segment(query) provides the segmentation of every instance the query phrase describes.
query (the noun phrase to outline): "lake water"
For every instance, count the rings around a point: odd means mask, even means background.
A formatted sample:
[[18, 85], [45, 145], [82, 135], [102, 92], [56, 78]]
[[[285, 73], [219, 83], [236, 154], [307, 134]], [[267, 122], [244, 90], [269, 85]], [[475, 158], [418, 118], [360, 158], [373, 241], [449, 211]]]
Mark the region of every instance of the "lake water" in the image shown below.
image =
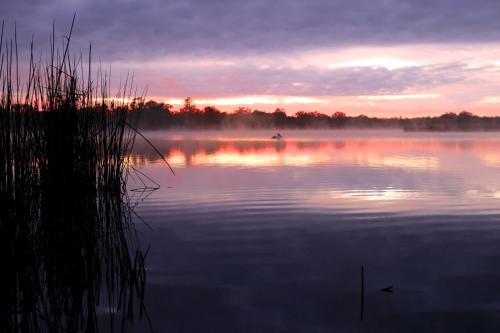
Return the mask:
[[[152, 180], [141, 177], [148, 187], [157, 182], [162, 187], [145, 198], [137, 192], [130, 192], [138, 214], [147, 224], [139, 223], [139, 235], [144, 245], [150, 247], [147, 259], [148, 279], [146, 304], [155, 331], [162, 332], [473, 332], [497, 331], [500, 327], [500, 133], [407, 133], [396, 131], [281, 131], [285, 139], [271, 140], [272, 131], [164, 132], [145, 133], [175, 169], [175, 177], [153, 150], [138, 139], [131, 157], [133, 166]], [[129, 183], [129, 189], [142, 186], [132, 172]], [[364, 269], [364, 298], [361, 302], [361, 265]], [[392, 294], [380, 290], [393, 285]]]

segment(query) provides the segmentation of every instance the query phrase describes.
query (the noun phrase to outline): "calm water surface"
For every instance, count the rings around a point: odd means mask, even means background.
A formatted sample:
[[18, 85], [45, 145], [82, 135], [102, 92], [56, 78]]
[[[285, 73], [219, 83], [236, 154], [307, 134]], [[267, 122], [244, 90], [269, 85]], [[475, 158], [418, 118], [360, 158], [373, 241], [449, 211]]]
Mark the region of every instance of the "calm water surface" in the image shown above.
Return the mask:
[[[500, 133], [413, 133], [378, 131], [282, 131], [284, 140], [271, 140], [272, 131], [148, 132], [146, 133], [175, 169], [175, 177], [146, 143], [138, 141], [131, 157], [132, 165], [152, 179], [141, 178], [147, 185], [160, 184], [161, 188], [144, 199], [139, 192], [130, 192], [138, 213], [148, 225], [139, 225], [140, 236], [149, 247], [147, 305], [153, 325], [158, 332], [461, 332], [499, 331], [500, 327]], [[363, 322], [360, 318], [361, 265], [364, 269], [365, 288]], [[142, 185], [132, 174], [128, 185], [131, 190]], [[393, 294], [379, 291], [393, 285]]]

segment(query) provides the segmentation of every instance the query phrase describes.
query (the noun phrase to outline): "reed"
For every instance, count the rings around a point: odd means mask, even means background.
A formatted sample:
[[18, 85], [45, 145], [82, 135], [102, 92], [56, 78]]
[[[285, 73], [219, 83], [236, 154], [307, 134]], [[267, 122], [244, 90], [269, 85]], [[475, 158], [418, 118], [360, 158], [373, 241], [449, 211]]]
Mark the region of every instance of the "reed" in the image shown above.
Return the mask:
[[122, 330], [134, 322], [134, 318], [145, 315], [143, 303], [146, 274], [144, 266], [145, 254], [139, 245], [132, 221], [132, 210], [125, 186], [128, 173], [128, 156], [136, 135], [126, 101], [130, 99], [132, 80], [127, 80], [113, 101], [110, 97], [109, 75], [100, 68], [92, 69], [90, 47], [87, 60], [80, 54], [75, 58], [69, 50], [74, 21], [59, 47], [54, 28], [50, 41], [50, 54], [47, 62], [35, 61], [32, 42], [30, 55], [27, 72], [21, 75], [17, 35], [10, 39], [5, 37], [3, 22], [0, 37], [0, 200], [0, 260], [2, 267], [0, 277], [0, 332], [95, 332], [104, 327], [111, 331]]

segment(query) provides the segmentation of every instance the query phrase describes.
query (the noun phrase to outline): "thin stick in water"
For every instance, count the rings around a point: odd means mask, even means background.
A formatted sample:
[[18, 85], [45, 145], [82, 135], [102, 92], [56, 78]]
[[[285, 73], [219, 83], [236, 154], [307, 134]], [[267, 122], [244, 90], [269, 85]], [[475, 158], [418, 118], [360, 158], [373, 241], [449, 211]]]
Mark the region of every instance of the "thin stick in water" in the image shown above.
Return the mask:
[[361, 266], [361, 292], [360, 311], [360, 321], [363, 321], [364, 309], [364, 268], [365, 267]]

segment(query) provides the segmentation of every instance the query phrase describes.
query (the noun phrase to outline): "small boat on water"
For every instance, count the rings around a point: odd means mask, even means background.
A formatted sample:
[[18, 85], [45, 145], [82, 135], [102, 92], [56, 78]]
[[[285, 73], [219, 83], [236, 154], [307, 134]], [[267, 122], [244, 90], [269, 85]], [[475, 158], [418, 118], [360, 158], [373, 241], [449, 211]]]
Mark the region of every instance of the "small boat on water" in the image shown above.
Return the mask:
[[276, 133], [278, 134], [272, 136], [272, 140], [273, 139], [279, 140], [282, 139], [283, 136], [279, 133]]

